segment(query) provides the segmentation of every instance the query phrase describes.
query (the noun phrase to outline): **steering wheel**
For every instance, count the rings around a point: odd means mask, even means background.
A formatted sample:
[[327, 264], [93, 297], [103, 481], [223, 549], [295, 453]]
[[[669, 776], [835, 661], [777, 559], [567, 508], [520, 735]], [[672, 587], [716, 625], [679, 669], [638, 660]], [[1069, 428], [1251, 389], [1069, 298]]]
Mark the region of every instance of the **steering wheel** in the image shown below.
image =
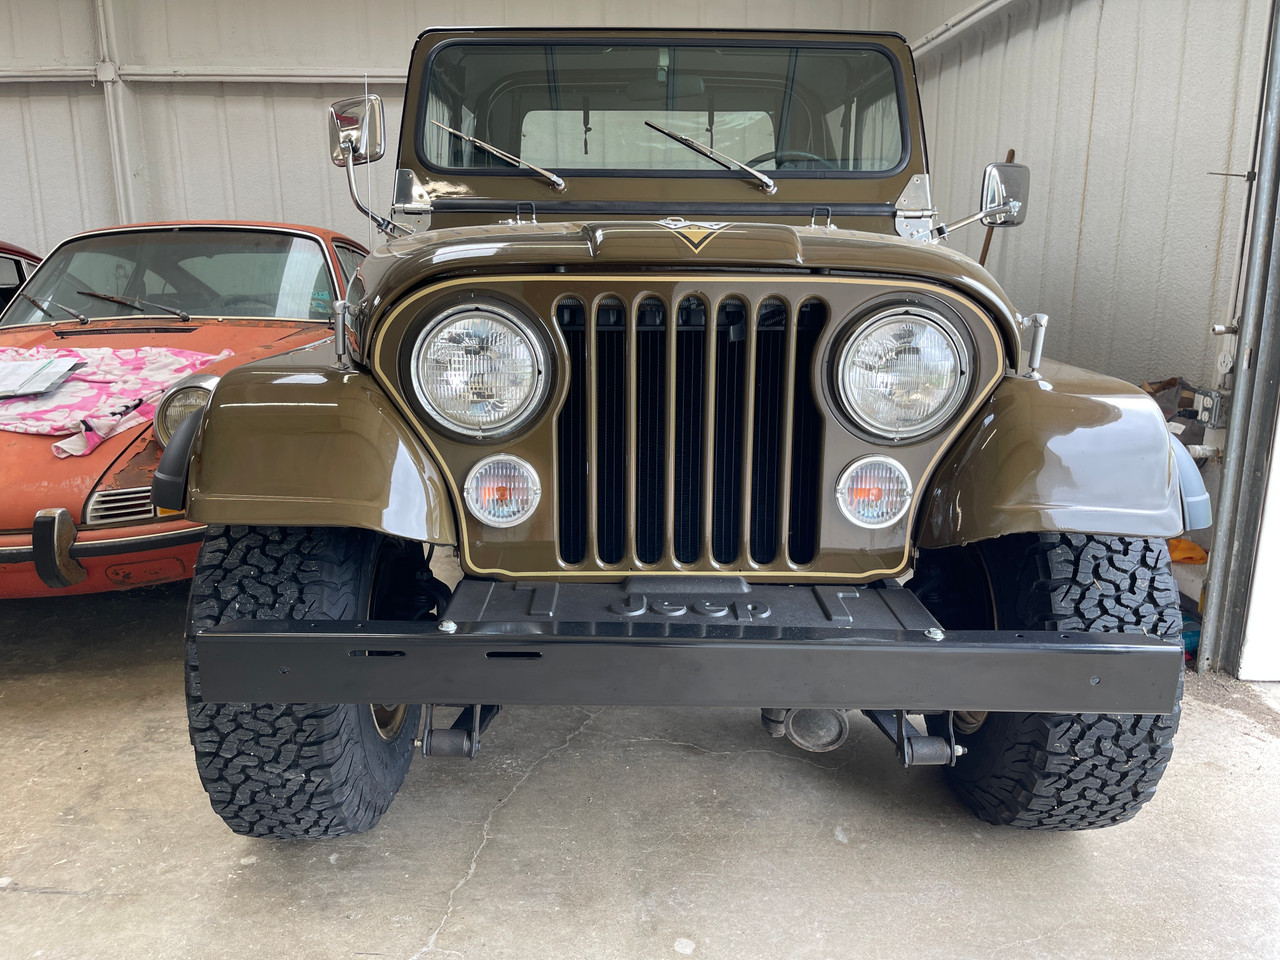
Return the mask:
[[802, 161], [817, 163], [824, 169], [839, 169], [838, 164], [830, 159], [806, 151], [794, 150], [773, 150], [752, 158], [746, 162], [748, 166], [755, 166], [760, 163], [770, 160], [775, 160], [775, 169], [782, 169], [782, 164], [786, 163]]

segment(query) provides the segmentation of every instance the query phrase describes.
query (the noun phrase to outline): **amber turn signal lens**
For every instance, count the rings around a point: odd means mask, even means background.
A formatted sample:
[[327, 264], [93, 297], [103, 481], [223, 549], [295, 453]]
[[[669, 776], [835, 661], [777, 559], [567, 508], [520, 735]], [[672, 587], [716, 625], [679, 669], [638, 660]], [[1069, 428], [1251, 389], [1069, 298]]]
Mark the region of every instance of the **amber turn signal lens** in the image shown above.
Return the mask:
[[523, 522], [532, 514], [540, 499], [541, 491], [537, 474], [529, 464], [519, 458], [508, 455], [496, 455], [482, 459], [474, 465], [468, 475], [463, 493], [470, 511], [485, 524], [496, 527], [511, 527]]
[[856, 461], [845, 470], [837, 484], [836, 495], [841, 511], [854, 524], [867, 528], [880, 528], [890, 526], [902, 518], [910, 506], [912, 494], [911, 480], [904, 467], [891, 457], [873, 456]]

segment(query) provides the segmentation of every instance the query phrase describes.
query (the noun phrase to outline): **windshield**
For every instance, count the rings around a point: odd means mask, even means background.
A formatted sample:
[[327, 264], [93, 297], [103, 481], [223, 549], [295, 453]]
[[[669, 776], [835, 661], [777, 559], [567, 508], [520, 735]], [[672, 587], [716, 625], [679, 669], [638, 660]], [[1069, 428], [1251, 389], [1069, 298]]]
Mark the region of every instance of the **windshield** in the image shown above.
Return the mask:
[[[41, 306], [23, 297], [14, 298], [0, 319], [2, 327], [72, 319], [69, 310], [92, 319], [149, 316], [172, 316], [166, 309], [198, 316], [277, 318], [329, 320], [335, 291], [323, 249], [317, 240], [284, 233], [243, 230], [191, 229], [125, 232], [86, 237], [66, 243], [42, 263], [23, 292]], [[103, 296], [132, 300], [124, 303], [104, 300]]]
[[549, 170], [582, 174], [627, 171], [725, 175], [724, 167], [645, 125], [646, 119], [759, 169], [801, 176], [864, 176], [896, 172], [905, 160], [905, 131], [898, 80], [891, 59], [877, 47], [642, 44], [618, 45], [456, 42], [440, 48], [432, 58], [426, 82], [425, 115], [419, 119], [419, 147], [424, 163], [439, 170], [478, 170], [513, 175], [511, 166], [430, 122], [445, 124]]

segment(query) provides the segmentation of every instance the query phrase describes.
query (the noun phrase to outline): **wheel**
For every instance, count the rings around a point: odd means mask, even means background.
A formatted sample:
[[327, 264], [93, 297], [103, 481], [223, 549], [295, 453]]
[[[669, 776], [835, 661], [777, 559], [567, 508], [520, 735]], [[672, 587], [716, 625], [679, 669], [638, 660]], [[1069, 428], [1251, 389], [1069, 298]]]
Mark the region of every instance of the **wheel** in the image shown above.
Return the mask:
[[[186, 640], [186, 688], [190, 735], [200, 776], [213, 808], [235, 833], [283, 838], [343, 836], [371, 829], [388, 807], [407, 774], [421, 713], [418, 705], [205, 703], [202, 699], [196, 643]], [[189, 631], [237, 619], [351, 619], [376, 615], [375, 580], [391, 541], [367, 531], [320, 528], [210, 527], [197, 559], [189, 605]]]
[[[1157, 634], [1177, 642], [1181, 628], [1179, 600], [1164, 540], [1067, 534], [1032, 534], [1005, 537], [962, 548], [923, 552], [910, 586], [945, 627], [1135, 632]], [[968, 751], [948, 773], [961, 798], [986, 822], [1049, 830], [1076, 830], [1108, 826], [1129, 820], [1151, 798], [1171, 756], [1180, 707], [1177, 702], [1169, 715], [1130, 715], [956, 712], [954, 718], [957, 740]], [[945, 715], [926, 718], [931, 733], [945, 734]]]
[[775, 163], [775, 169], [782, 169], [782, 163], [803, 162], [812, 165], [816, 165], [822, 169], [839, 169], [838, 164], [831, 160], [806, 151], [794, 150], [773, 150], [752, 158], [745, 164], [752, 167], [772, 159]]

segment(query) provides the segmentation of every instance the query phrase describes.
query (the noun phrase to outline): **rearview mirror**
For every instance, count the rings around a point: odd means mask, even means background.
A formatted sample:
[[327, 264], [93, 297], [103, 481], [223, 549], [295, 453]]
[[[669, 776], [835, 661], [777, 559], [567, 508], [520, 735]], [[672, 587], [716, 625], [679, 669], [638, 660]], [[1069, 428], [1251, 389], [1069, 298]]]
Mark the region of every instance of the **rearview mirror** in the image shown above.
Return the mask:
[[705, 92], [705, 83], [701, 76], [689, 74], [681, 74], [669, 80], [647, 79], [632, 80], [625, 89], [625, 96], [629, 101], [649, 104], [656, 103], [661, 104], [673, 99], [681, 99], [697, 96], [702, 96]]
[[345, 167], [349, 156], [353, 165], [360, 165], [381, 159], [385, 151], [382, 101], [378, 95], [372, 95], [342, 100], [334, 103], [329, 107], [330, 127], [330, 144], [333, 163], [340, 167]]
[[981, 221], [984, 226], [1007, 227], [1020, 225], [1025, 218], [1030, 176], [1028, 166], [1016, 163], [992, 163], [986, 166], [983, 178], [980, 199], [980, 209], [983, 213]]

